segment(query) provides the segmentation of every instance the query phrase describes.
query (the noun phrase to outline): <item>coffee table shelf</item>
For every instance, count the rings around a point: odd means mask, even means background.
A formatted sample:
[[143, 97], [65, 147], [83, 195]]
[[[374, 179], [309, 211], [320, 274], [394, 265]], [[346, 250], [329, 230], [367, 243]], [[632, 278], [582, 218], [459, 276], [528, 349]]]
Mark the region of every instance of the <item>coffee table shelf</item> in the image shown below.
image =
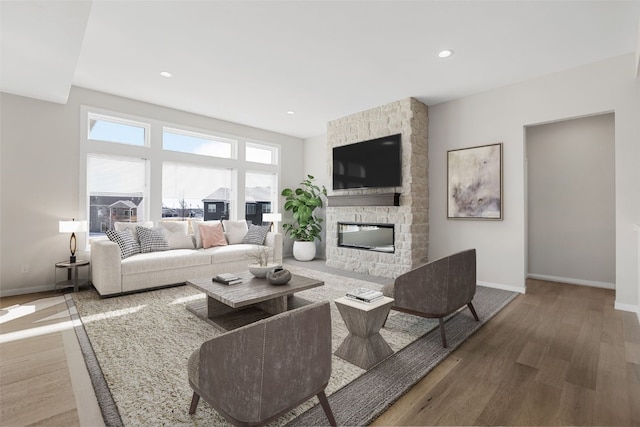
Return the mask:
[[223, 331], [231, 330], [308, 303], [303, 299], [294, 297], [294, 293], [324, 285], [324, 282], [302, 276], [292, 274], [291, 280], [285, 285], [272, 285], [266, 279], [256, 278], [248, 272], [234, 273], [243, 279], [243, 283], [232, 285], [227, 285], [212, 281], [211, 277], [189, 280], [186, 284], [206, 293], [206, 300], [188, 304], [187, 309], [201, 318], [205, 319], [214, 326]]

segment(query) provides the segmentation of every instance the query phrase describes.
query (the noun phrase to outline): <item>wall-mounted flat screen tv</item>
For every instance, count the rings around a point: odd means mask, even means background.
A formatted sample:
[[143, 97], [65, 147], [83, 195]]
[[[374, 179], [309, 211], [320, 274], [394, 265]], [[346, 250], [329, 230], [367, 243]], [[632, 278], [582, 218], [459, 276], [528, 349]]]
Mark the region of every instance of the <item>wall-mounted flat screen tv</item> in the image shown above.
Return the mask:
[[389, 136], [333, 148], [333, 190], [343, 189], [364, 188], [394, 187], [402, 185], [402, 175], [401, 134]]

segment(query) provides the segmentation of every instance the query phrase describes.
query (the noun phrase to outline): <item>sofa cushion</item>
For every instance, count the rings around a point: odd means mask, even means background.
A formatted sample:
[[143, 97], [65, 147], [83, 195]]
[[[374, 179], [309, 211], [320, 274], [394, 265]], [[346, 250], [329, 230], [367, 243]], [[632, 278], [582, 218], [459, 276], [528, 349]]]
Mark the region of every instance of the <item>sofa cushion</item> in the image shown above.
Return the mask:
[[194, 242], [192, 237], [188, 232], [189, 223], [185, 221], [160, 221], [158, 224], [163, 231], [166, 239], [171, 249], [194, 249]]
[[138, 254], [141, 252], [139, 243], [136, 242], [132, 234], [131, 229], [125, 229], [121, 231], [113, 230], [107, 230], [105, 234], [106, 234], [109, 239], [114, 242], [119, 246], [121, 259], [125, 259], [133, 255]]
[[[243, 244], [236, 244], [220, 247], [215, 247], [207, 249], [203, 249], [201, 253], [208, 254], [211, 258], [211, 263], [232, 262], [244, 260], [249, 264], [253, 261], [246, 255], [256, 250], [258, 247], [257, 245]], [[271, 248], [268, 248], [271, 253]]]
[[210, 255], [204, 254], [200, 251], [188, 249], [175, 249], [177, 250], [162, 251], [158, 252], [142, 253], [123, 260], [121, 265], [122, 275], [127, 275], [140, 273], [144, 273], [203, 265], [207, 265], [211, 263], [211, 259]]
[[237, 221], [223, 220], [223, 225], [225, 233], [227, 237], [228, 243], [231, 245], [238, 244], [242, 243], [242, 240], [247, 233], [248, 229], [247, 222], [243, 220], [241, 221]]
[[148, 221], [146, 222], [115, 222], [114, 227], [116, 231], [122, 231], [126, 229], [130, 230], [136, 242], [140, 243], [139, 237], [138, 237], [136, 229], [137, 226], [140, 226], [148, 228], [153, 228], [153, 221]]
[[218, 222], [213, 224], [201, 223], [197, 225], [199, 229], [202, 241], [202, 247], [205, 249], [218, 246], [226, 246], [227, 242], [222, 228], [222, 224]]
[[247, 233], [242, 240], [242, 243], [248, 244], [263, 245], [267, 234], [270, 228], [270, 225], [266, 225], [262, 226], [251, 224]]

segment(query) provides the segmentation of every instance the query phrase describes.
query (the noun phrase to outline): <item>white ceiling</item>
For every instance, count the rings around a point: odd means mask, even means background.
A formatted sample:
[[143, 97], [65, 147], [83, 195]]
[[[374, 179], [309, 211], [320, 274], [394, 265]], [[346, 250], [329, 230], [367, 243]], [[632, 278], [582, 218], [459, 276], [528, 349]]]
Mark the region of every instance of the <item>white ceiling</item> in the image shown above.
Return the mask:
[[[109, 93], [304, 138], [325, 133], [327, 121], [412, 96], [431, 105], [635, 51], [638, 41], [640, 1], [284, 1], [72, 1], [0, 1], [1, 27], [1, 91], [65, 104], [72, 85]], [[456, 51], [449, 59], [438, 59], [437, 53], [446, 47]], [[158, 75], [163, 69], [174, 74], [169, 80]], [[636, 71], [630, 63], [630, 75]]]

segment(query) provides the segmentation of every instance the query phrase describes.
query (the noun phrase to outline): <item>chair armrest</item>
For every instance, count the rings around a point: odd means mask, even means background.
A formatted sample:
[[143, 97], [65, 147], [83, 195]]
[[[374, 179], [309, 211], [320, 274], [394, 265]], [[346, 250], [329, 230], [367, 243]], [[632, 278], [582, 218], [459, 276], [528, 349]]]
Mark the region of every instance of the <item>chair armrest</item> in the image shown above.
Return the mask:
[[92, 283], [100, 295], [106, 295], [120, 293], [122, 292], [121, 257], [119, 248], [117, 244], [109, 240], [96, 240], [91, 242], [91, 257]]
[[283, 260], [283, 238], [282, 234], [273, 232], [268, 232], [264, 244], [272, 249], [273, 262], [282, 264]]

